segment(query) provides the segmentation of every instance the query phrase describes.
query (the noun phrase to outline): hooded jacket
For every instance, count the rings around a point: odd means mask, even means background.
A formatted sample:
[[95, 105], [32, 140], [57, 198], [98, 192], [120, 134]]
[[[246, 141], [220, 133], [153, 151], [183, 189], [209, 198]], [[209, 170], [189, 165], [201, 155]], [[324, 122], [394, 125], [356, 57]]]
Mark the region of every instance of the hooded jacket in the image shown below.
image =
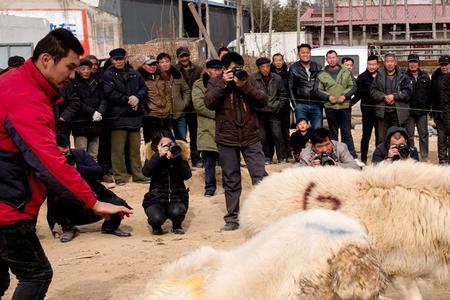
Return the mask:
[[[400, 132], [405, 138], [408, 147], [412, 147], [411, 146], [408, 141], [408, 134], [405, 128], [393, 126], [388, 129], [386, 135], [384, 142], [376, 147], [372, 157], [372, 163], [378, 163], [387, 159], [388, 154], [390, 146], [390, 140], [393, 134], [397, 132]], [[419, 159], [417, 151], [412, 151], [411, 154], [411, 158], [412, 158], [418, 161]]]
[[70, 201], [78, 203], [86, 208], [92, 207], [96, 201], [96, 197], [87, 184], [81, 177], [75, 168], [66, 163], [66, 159], [56, 145], [56, 132], [53, 106], [62, 100], [56, 88], [50, 84], [33, 63], [30, 58], [24, 65], [3, 75], [0, 81], [0, 98], [2, 102], [0, 110], [0, 225], [11, 224], [21, 220], [36, 220], [41, 205], [46, 197], [47, 189], [52, 189]]
[[149, 192], [146, 193], [144, 197], [143, 204], [144, 209], [153, 204], [159, 203], [176, 202], [183, 202], [187, 208], [189, 199], [189, 192], [184, 183], [185, 180], [191, 178], [192, 174], [188, 161], [190, 153], [188, 143], [181, 141], [175, 141], [181, 148], [181, 155], [178, 157], [170, 160], [165, 157], [160, 157], [159, 152], [154, 152], [149, 142], [146, 147], [146, 158], [144, 166], [142, 169], [144, 176], [151, 178]]
[[[411, 79], [396, 66], [393, 85], [394, 94], [394, 108], [400, 108], [396, 110], [399, 124], [403, 124], [409, 118], [409, 102], [412, 92], [412, 84]], [[387, 105], [384, 100], [384, 96], [388, 95], [386, 91], [387, 77], [386, 69], [384, 67], [379, 69], [377, 75], [371, 85], [370, 93], [376, 104], [375, 114], [379, 118], [384, 118], [384, 115]]]

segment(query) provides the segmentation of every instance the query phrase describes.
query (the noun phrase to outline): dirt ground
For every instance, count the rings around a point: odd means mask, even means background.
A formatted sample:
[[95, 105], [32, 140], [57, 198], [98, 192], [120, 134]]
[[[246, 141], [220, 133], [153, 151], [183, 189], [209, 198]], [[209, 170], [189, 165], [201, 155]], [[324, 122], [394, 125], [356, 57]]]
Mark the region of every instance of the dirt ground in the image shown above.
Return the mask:
[[[53, 238], [46, 223], [46, 206], [43, 205], [37, 228], [41, 241], [54, 270], [54, 277], [47, 296], [48, 300], [76, 300], [133, 299], [144, 291], [145, 287], [164, 265], [204, 245], [210, 245], [220, 249], [227, 249], [239, 244], [244, 240], [240, 230], [232, 232], [220, 232], [225, 212], [224, 197], [218, 167], [218, 193], [212, 198], [203, 197], [203, 170], [195, 170], [192, 178], [188, 184], [190, 188], [190, 206], [184, 226], [186, 235], [176, 235], [170, 233], [157, 237], [151, 235], [141, 204], [143, 196], [148, 189], [148, 185], [130, 183], [123, 187], [117, 187], [112, 190], [134, 207], [134, 216], [123, 221], [122, 228], [131, 231], [133, 235], [128, 238], [120, 238], [99, 233], [101, 223], [80, 227], [82, 233], [71, 242], [64, 244]], [[426, 300], [450, 300], [450, 285], [435, 287], [430, 282], [419, 282]], [[241, 168], [244, 175], [243, 200], [251, 188], [247, 169]], [[430, 138], [430, 157], [432, 162], [436, 163], [436, 136]], [[289, 167], [295, 167], [294, 163], [268, 166], [269, 173], [276, 172]], [[357, 126], [354, 133], [355, 145], [359, 150], [360, 130]], [[5, 298], [9, 300], [16, 285], [14, 280]], [[387, 293], [394, 299], [401, 299], [391, 288]], [[164, 228], [168, 232], [171, 226], [167, 221]]]

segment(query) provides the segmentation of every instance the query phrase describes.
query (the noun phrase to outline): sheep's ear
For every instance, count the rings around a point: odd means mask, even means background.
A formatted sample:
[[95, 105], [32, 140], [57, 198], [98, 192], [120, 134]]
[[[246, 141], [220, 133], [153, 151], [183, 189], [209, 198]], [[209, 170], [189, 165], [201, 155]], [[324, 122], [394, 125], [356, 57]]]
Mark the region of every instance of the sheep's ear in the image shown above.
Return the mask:
[[376, 255], [374, 249], [366, 245], [347, 244], [339, 250], [337, 254], [332, 258], [328, 260], [330, 266], [331, 282], [332, 288], [337, 295], [342, 299], [377, 299], [378, 295], [387, 287], [387, 278], [381, 267], [380, 261]]

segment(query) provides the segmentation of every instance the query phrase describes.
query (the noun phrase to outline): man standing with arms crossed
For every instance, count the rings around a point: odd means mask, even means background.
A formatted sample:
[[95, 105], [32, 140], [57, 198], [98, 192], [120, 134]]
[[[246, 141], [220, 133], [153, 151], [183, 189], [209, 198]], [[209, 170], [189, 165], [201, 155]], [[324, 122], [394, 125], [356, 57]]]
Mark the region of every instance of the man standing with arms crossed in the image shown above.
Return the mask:
[[122, 216], [132, 213], [129, 209], [97, 201], [95, 195], [78, 173], [75, 168], [67, 164], [56, 144], [56, 134], [53, 108], [61, 99], [57, 89], [63, 87], [66, 81], [74, 78], [75, 70], [79, 64], [79, 57], [84, 51], [80, 43], [69, 30], [56, 29], [43, 38], [36, 46], [32, 58], [27, 60], [23, 66], [4, 75], [0, 83], [0, 96], [2, 103], [0, 110], [0, 281], [0, 299], [9, 286], [9, 269], [19, 280], [12, 300], [39, 300], [44, 299], [52, 278], [52, 269], [35, 232], [35, 226], [39, 210], [49, 189], [86, 208], [90, 208], [101, 216], [117, 213]]

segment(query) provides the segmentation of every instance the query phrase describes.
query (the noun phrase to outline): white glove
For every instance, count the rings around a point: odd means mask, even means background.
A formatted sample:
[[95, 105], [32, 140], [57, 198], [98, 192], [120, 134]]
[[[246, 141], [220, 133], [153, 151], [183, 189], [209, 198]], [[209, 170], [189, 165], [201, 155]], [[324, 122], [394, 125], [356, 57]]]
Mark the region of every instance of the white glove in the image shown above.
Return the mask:
[[136, 108], [139, 102], [139, 99], [135, 96], [133, 95], [129, 97], [128, 105], [129, 104], [134, 110], [135, 106]]
[[97, 111], [95, 111], [93, 115], [92, 119], [94, 122], [98, 122], [102, 120], [102, 114]]

